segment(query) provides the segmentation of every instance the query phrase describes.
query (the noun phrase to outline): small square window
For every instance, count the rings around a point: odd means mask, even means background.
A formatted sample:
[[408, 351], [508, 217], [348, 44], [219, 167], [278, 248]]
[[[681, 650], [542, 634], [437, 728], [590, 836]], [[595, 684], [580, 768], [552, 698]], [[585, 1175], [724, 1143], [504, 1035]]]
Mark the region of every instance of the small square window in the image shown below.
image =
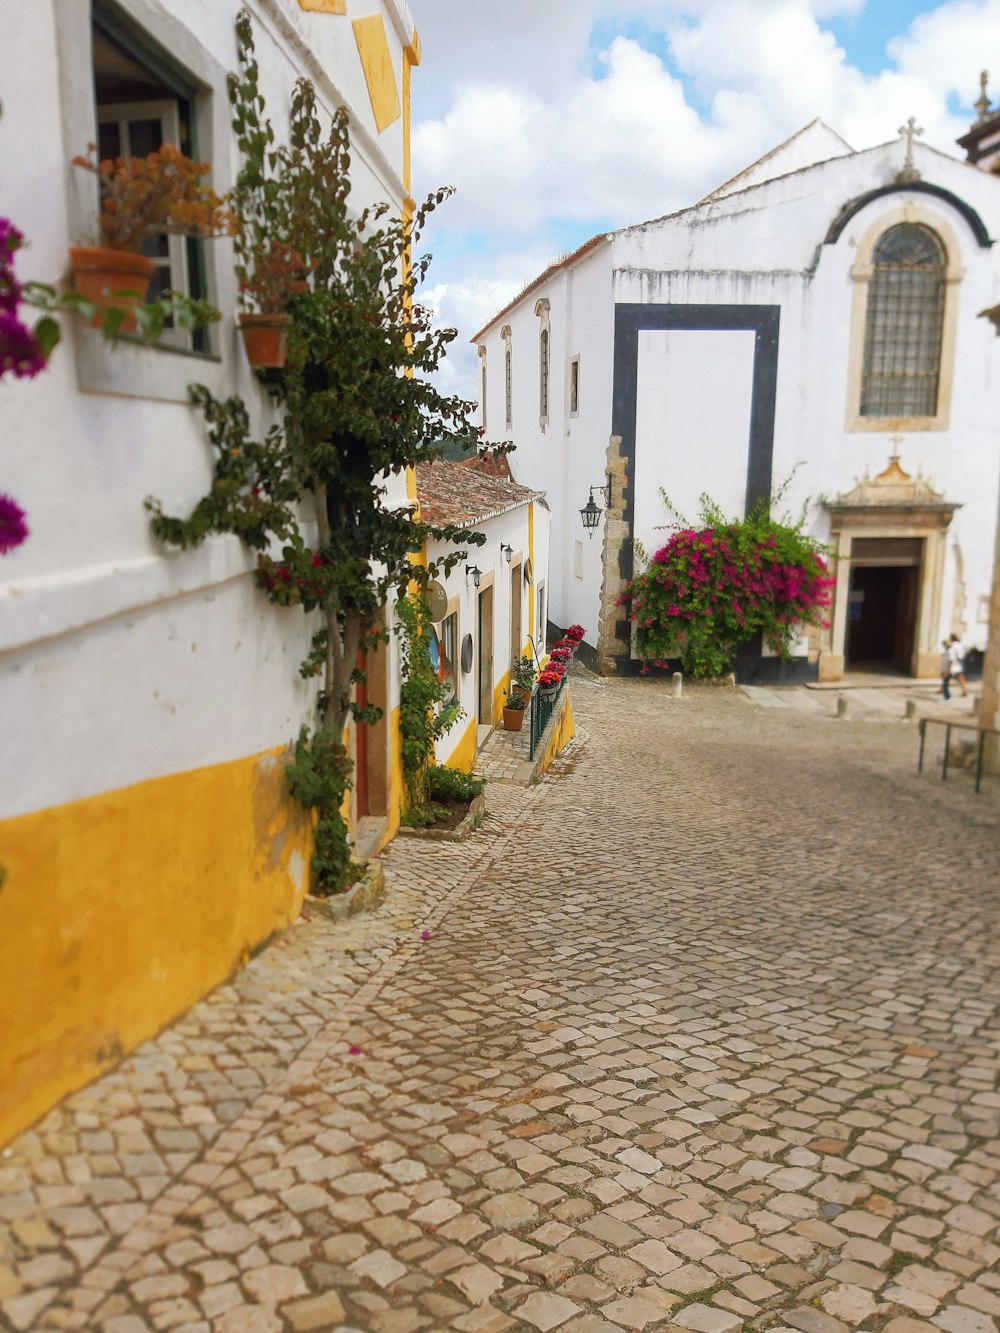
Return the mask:
[[[99, 155], [103, 157], [144, 157], [169, 142], [191, 157], [197, 157], [193, 128], [192, 102], [196, 81], [186, 80], [166, 54], [130, 26], [119, 26], [112, 12], [102, 4], [95, 7], [93, 26], [93, 68]], [[208, 298], [203, 240], [167, 234], [145, 237], [140, 251], [156, 264], [148, 299], [152, 300], [169, 288], [200, 299]], [[186, 350], [210, 351], [207, 328], [191, 332], [168, 327], [161, 341]]]

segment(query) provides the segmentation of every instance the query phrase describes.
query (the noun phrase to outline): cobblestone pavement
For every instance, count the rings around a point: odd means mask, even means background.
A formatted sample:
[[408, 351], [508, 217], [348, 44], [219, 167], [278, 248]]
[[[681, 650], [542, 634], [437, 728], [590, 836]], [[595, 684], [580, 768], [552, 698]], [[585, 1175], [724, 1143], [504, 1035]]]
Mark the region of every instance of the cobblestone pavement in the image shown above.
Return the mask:
[[528, 782], [532, 773], [533, 766], [530, 756], [529, 712], [525, 712], [523, 729], [518, 732], [508, 732], [500, 725], [494, 728], [478, 752], [475, 770], [491, 782]]
[[3, 1154], [0, 1177], [0, 1327], [18, 1330], [88, 1329], [103, 1333], [305, 1333], [309, 1330], [543, 1330], [772, 1330], [988, 1333], [1000, 1326], [1000, 879], [997, 794], [974, 797], [965, 774], [946, 784], [914, 774], [915, 730], [761, 710], [731, 690], [689, 691], [680, 703], [651, 682], [602, 683], [578, 673], [572, 685], [580, 738], [539, 786], [493, 786], [485, 828], [465, 845], [398, 842], [387, 855], [388, 900], [374, 915], [337, 926], [314, 914], [112, 1075], [73, 1097]]

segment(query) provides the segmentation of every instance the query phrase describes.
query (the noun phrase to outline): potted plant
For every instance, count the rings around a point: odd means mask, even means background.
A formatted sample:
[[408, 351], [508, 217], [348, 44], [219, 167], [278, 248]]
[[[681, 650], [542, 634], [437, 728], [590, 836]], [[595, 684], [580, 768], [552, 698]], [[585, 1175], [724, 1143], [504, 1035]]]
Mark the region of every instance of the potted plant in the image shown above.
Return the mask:
[[510, 674], [510, 684], [506, 694], [506, 702], [503, 708], [503, 719], [504, 729], [510, 731], [520, 731], [523, 724], [524, 712], [530, 699], [535, 677], [534, 662], [530, 656], [522, 655], [512, 663]]
[[577, 646], [583, 640], [585, 633], [583, 626], [579, 624], [573, 624], [566, 631], [565, 638], [571, 641]]
[[249, 257], [249, 265], [239, 265], [241, 295], [247, 304], [257, 308], [239, 313], [238, 323], [250, 365], [259, 368], [283, 368], [287, 359], [287, 332], [292, 320], [286, 309], [294, 297], [308, 290], [311, 265], [292, 247], [278, 240], [271, 239], [254, 248]]
[[[154, 262], [140, 252], [143, 239], [164, 233], [206, 237], [231, 233], [233, 220], [225, 201], [200, 179], [210, 170], [207, 164], [195, 162], [170, 143], [145, 156], [98, 159], [96, 145], [90, 145], [88, 156], [74, 157], [73, 164], [93, 174], [99, 180], [101, 195], [100, 229], [103, 245], [70, 247], [69, 258], [75, 289], [96, 307], [91, 325], [102, 328], [106, 309], [111, 306], [131, 310], [144, 304], [155, 267]], [[134, 332], [138, 324], [132, 315], [122, 322], [121, 331]]]
[[538, 691], [540, 696], [545, 699], [553, 698], [558, 692], [562, 683], [564, 673], [560, 663], [550, 663], [541, 672], [538, 679]]

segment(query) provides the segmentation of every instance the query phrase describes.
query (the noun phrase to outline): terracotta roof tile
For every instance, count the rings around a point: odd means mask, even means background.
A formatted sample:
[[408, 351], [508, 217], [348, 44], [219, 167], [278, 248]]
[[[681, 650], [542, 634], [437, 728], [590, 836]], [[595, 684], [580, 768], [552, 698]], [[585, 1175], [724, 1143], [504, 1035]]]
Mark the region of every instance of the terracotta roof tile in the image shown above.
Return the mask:
[[474, 523], [493, 517], [541, 498], [543, 494], [502, 477], [492, 476], [466, 461], [439, 460], [432, 463], [418, 463], [416, 467], [416, 482], [422, 520], [437, 525]]

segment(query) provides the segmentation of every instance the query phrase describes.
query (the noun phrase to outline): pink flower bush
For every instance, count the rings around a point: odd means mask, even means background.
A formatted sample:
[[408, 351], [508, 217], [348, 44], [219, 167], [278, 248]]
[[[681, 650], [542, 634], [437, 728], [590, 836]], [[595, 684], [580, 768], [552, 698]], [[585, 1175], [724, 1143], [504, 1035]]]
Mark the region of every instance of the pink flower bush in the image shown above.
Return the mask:
[[636, 626], [636, 643], [645, 670], [679, 658], [684, 670], [695, 676], [719, 675], [730, 669], [737, 646], [761, 634], [772, 649], [787, 657], [801, 626], [821, 625], [833, 582], [818, 546], [797, 527], [772, 521], [764, 507], [756, 507], [745, 520], [727, 521], [709, 504], [701, 516], [706, 526], [679, 530], [654, 554], [649, 568], [633, 579], [618, 602], [629, 607], [629, 616]]
[[22, 544], [29, 534], [25, 513], [12, 497], [0, 492], [0, 555], [5, 555]]
[[23, 234], [7, 219], [0, 216], [0, 379], [10, 373], [16, 378], [32, 378], [46, 367], [46, 361], [35, 333], [21, 320], [18, 311], [22, 301], [22, 287], [14, 275], [13, 256], [23, 243]]

